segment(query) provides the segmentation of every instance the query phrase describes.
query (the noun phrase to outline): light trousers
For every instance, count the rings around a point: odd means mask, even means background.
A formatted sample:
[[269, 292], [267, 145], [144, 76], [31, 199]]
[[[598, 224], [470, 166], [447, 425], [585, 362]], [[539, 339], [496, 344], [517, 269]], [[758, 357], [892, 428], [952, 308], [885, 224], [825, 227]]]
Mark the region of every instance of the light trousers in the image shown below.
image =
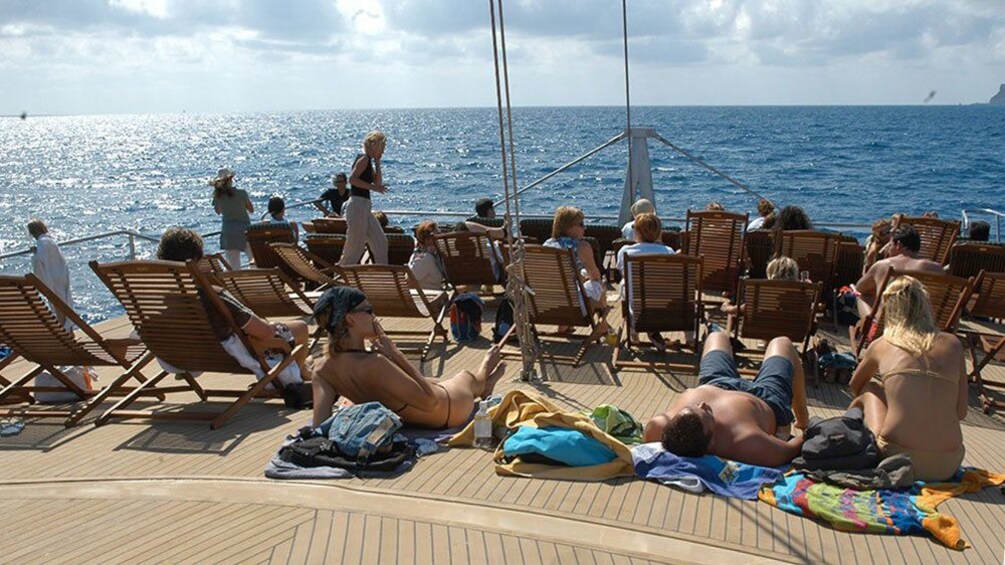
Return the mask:
[[388, 246], [387, 239], [378, 221], [371, 213], [371, 199], [355, 196], [351, 196], [344, 209], [344, 214], [347, 224], [347, 239], [339, 265], [350, 266], [359, 264], [365, 249], [368, 243], [374, 264], [388, 264]]

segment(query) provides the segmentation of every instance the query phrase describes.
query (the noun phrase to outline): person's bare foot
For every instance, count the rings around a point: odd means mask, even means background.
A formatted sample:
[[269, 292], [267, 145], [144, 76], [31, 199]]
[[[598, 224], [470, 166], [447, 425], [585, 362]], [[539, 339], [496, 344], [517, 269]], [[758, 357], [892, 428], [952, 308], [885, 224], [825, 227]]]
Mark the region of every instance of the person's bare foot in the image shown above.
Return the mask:
[[494, 387], [503, 376], [507, 367], [506, 362], [500, 362], [492, 372], [487, 375], [485, 385], [483, 390], [482, 399], [486, 398], [494, 393]]

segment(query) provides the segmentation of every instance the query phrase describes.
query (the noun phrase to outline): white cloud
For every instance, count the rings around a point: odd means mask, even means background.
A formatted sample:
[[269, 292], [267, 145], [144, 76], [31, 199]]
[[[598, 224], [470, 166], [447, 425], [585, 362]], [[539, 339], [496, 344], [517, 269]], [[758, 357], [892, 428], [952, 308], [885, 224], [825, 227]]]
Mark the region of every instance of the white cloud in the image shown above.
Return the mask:
[[148, 15], [157, 18], [164, 19], [168, 17], [168, 0], [109, 0], [109, 5], [114, 8], [119, 8], [137, 14]]

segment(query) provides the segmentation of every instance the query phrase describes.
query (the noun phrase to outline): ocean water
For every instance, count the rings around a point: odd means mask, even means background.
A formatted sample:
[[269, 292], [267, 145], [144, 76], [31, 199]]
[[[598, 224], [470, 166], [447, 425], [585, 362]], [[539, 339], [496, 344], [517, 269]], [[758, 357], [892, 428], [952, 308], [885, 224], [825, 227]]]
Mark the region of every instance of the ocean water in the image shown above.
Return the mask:
[[[494, 108], [301, 112], [227, 115], [196, 114], [42, 117], [0, 119], [0, 253], [31, 245], [24, 226], [30, 217], [44, 218], [57, 240], [123, 228], [155, 236], [168, 226], [184, 225], [205, 233], [220, 229], [206, 181], [224, 164], [237, 170], [237, 185], [249, 191], [260, 215], [270, 195], [283, 195], [288, 203], [314, 198], [329, 186], [334, 172], [347, 171], [366, 131], [379, 126], [389, 137], [383, 165], [390, 194], [375, 196], [375, 209], [469, 211], [478, 197], [501, 199], [502, 188], [497, 115]], [[782, 205], [798, 204], [818, 221], [865, 223], [896, 212], [919, 213], [932, 208], [947, 218], [959, 218], [961, 208], [1005, 208], [1005, 108], [982, 106], [916, 106], [912, 107], [642, 107], [633, 109], [633, 126], [653, 126], [663, 136]], [[523, 186], [613, 137], [625, 126], [624, 108], [518, 108], [513, 111], [518, 181]], [[526, 213], [550, 213], [558, 204], [576, 204], [590, 214], [617, 214], [628, 154], [623, 142], [524, 194], [521, 209]], [[649, 149], [660, 215], [682, 218], [687, 210], [717, 199], [730, 209], [754, 212], [756, 202], [752, 197], [653, 140]], [[89, 321], [103, 319], [122, 312], [86, 266], [87, 261], [124, 259], [129, 251], [125, 237], [64, 248], [73, 273], [76, 305]], [[0, 260], [2, 273], [23, 273], [30, 269], [29, 257]], [[311, 207], [288, 211], [291, 220], [306, 220], [316, 215]], [[154, 244], [137, 243], [139, 256], [152, 256]], [[413, 225], [420, 217], [394, 218], [400, 225]], [[218, 248], [215, 236], [206, 240], [209, 252]]]

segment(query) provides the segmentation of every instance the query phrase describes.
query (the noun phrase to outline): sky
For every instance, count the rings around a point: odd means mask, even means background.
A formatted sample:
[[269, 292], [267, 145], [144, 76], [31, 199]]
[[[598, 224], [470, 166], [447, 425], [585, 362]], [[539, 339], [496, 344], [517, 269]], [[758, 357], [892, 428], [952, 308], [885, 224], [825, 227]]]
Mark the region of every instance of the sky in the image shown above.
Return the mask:
[[[488, 0], [0, 0], [0, 114], [44, 114], [267, 111], [319, 109], [495, 106], [496, 102]], [[639, 105], [921, 104], [935, 90], [931, 104], [985, 103], [1005, 81], [1005, 0], [627, 0], [632, 103]], [[522, 106], [624, 105], [625, 92], [620, 0], [503, 0], [512, 102]]]

